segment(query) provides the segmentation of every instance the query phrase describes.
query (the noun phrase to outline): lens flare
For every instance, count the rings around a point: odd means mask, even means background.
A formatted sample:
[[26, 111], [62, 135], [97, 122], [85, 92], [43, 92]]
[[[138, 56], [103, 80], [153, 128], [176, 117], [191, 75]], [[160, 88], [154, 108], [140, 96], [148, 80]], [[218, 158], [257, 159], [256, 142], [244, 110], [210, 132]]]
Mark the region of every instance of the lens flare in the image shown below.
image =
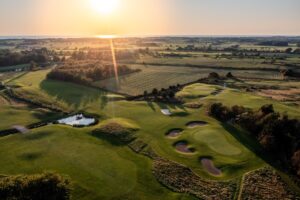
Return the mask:
[[119, 79], [118, 70], [118, 66], [116, 58], [114, 45], [112, 37], [110, 40], [110, 44], [111, 50], [112, 58], [114, 69], [115, 77], [116, 81], [116, 85], [118, 88], [119, 84]]

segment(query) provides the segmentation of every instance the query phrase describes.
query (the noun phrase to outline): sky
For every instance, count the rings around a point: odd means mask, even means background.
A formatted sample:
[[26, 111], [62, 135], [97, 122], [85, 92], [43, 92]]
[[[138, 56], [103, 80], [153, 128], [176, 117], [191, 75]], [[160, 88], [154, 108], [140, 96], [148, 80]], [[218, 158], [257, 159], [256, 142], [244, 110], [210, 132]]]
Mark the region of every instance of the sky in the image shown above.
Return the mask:
[[99, 12], [94, 8], [89, 0], [0, 0], [0, 36], [16, 36], [20, 35], [35, 36], [83, 36], [106, 35], [214, 35], [300, 35], [300, 0], [119, 0], [119, 4], [109, 14]]

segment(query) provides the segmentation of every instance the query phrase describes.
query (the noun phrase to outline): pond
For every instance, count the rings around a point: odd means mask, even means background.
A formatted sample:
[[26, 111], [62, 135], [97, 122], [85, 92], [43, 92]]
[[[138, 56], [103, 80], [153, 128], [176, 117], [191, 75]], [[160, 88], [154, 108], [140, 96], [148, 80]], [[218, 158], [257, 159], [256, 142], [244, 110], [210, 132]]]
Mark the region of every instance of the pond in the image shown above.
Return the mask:
[[65, 118], [58, 120], [59, 125], [60, 124], [63, 124], [73, 126], [88, 126], [92, 125], [96, 123], [96, 119], [94, 118], [90, 118], [86, 117], [82, 114], [78, 114]]

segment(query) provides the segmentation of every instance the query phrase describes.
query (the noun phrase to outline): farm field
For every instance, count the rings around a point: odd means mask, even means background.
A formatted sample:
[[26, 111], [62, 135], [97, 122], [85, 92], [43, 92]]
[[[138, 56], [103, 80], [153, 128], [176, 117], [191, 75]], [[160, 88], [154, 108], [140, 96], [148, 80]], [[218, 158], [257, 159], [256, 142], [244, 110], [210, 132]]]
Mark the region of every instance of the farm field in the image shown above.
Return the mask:
[[[116, 79], [114, 78], [107, 79], [93, 83], [93, 85], [98, 87], [107, 89], [111, 91], [126, 94], [133, 95], [137, 95], [141, 94], [145, 91], [151, 92], [153, 88], [161, 89], [162, 88], [167, 88], [172, 85], [183, 84], [189, 83], [200, 79], [208, 76], [212, 69], [206, 68], [200, 68], [184, 66], [172, 66], [138, 65], [133, 65], [130, 67], [137, 69], [141, 69], [141, 72], [136, 73], [128, 75], [121, 76], [119, 79], [120, 83], [117, 87], [116, 83]], [[234, 70], [233, 73], [237, 76], [251, 77], [262, 78], [279, 79], [280, 77], [278, 73], [273, 72], [269, 72], [249, 70], [245, 71], [241, 70]], [[221, 75], [225, 75], [233, 70], [214, 69], [216, 70], [213, 70]]]

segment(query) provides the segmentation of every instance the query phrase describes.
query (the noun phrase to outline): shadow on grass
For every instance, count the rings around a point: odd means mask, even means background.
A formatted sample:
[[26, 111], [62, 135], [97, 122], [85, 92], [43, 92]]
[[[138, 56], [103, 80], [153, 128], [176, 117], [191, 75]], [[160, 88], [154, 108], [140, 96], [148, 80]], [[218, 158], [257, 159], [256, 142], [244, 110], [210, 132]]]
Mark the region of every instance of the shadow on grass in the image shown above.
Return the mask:
[[147, 105], [152, 109], [150, 110], [156, 111], [155, 107], [153, 103], [154, 102], [148, 101], [147, 100]]
[[279, 168], [281, 168], [275, 162], [275, 158], [267, 152], [266, 151], [260, 144], [256, 139], [246, 132], [238, 129], [232, 125], [222, 122], [221, 123], [222, 127], [227, 131], [244, 146], [249, 150], [259, 157], [267, 163], [272, 166], [278, 169]]
[[23, 160], [30, 161], [36, 160], [41, 157], [42, 157], [43, 153], [41, 152], [31, 152], [29, 153], [24, 153], [18, 156], [19, 158]]
[[108, 142], [113, 145], [118, 146], [123, 146], [127, 145], [132, 142], [132, 141], [136, 139], [135, 137], [129, 138], [121, 138], [117, 136], [109, 135], [104, 133], [98, 132], [93, 132], [89, 134], [94, 137], [105, 141]]
[[43, 80], [40, 85], [41, 89], [47, 93], [49, 95], [54, 97], [58, 100], [66, 103], [70, 106], [75, 107], [73, 108], [77, 109], [88, 104], [92, 102], [99, 101], [102, 103], [100, 104], [101, 108], [105, 107], [107, 103], [106, 92], [102, 90], [84, 86], [76, 84], [65, 82], [50, 80]]
[[49, 110], [36, 110], [38, 109], [34, 110], [36, 112], [33, 112], [33, 116], [38, 119], [42, 121], [47, 120], [54, 120], [58, 118], [63, 117], [63, 114], [55, 112], [53, 112]]
[[161, 109], [180, 109], [186, 112], [187, 111], [185, 107], [183, 105], [179, 104], [170, 104], [160, 103], [156, 103], [156, 106], [157, 104], [160, 108]]
[[40, 132], [28, 135], [26, 135], [25, 139], [28, 140], [37, 140], [45, 138], [52, 135], [53, 133], [54, 132], [46, 131], [42, 131]]

